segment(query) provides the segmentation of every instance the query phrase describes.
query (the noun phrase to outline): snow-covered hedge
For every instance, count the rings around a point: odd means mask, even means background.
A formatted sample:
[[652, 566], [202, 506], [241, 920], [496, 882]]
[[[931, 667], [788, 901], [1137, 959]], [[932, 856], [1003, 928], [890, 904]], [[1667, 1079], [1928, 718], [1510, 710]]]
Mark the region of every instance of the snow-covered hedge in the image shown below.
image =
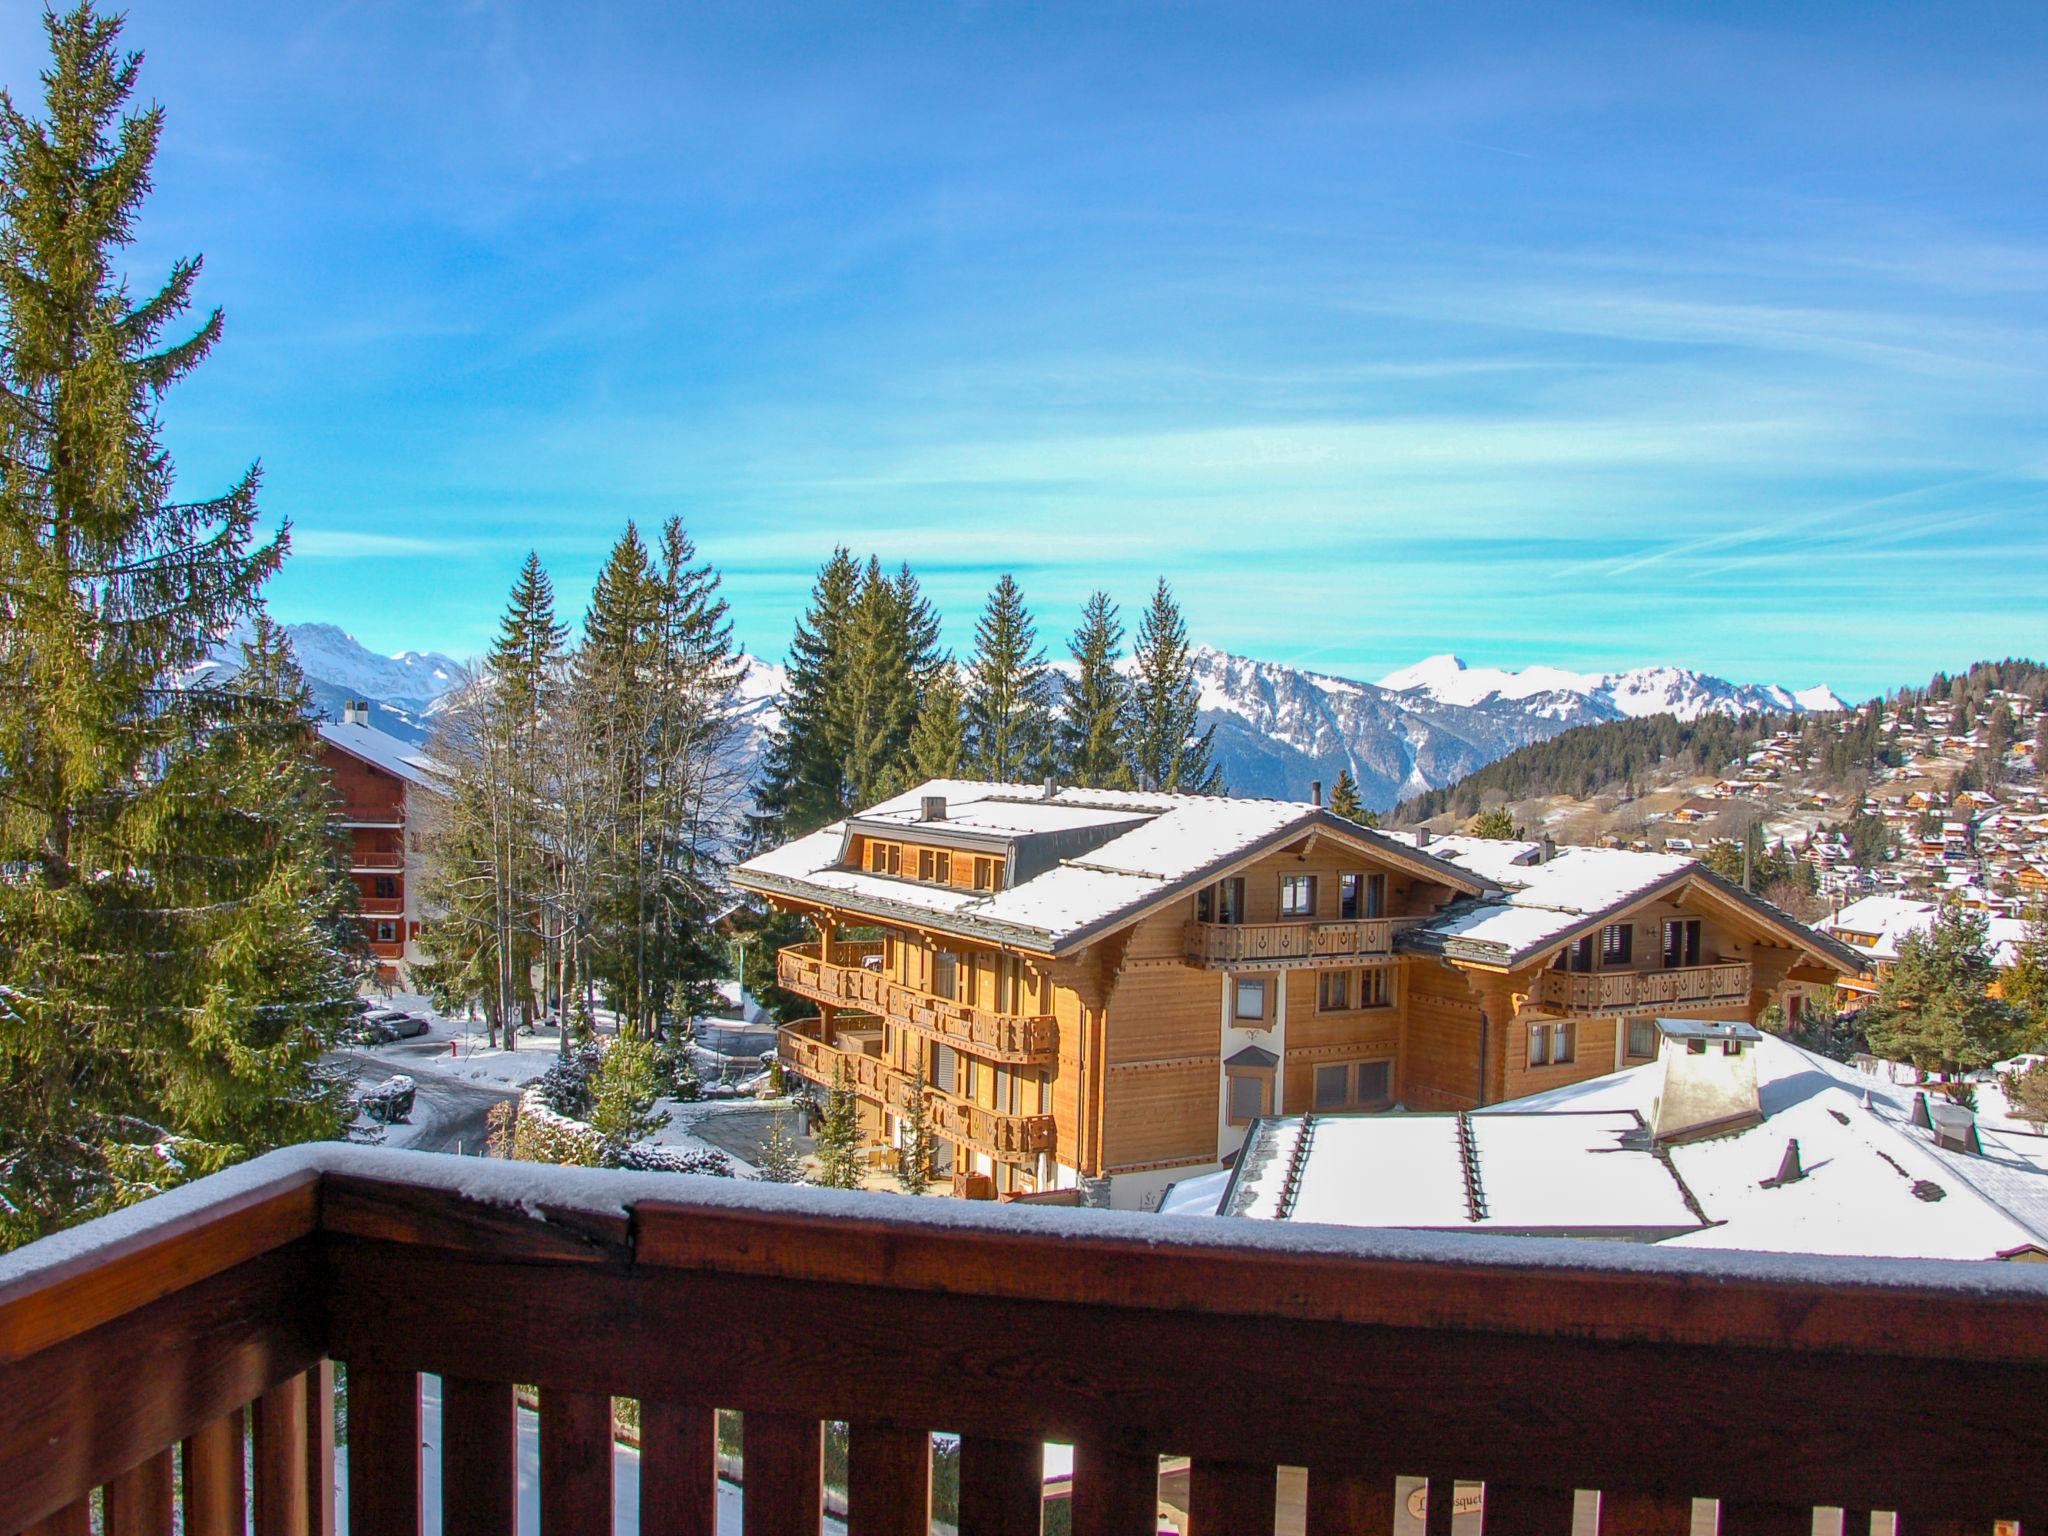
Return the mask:
[[615, 1147], [589, 1123], [555, 1112], [536, 1086], [522, 1094], [512, 1140], [512, 1157], [516, 1160], [550, 1163], [563, 1166], [608, 1167], [640, 1171], [685, 1173], [728, 1178], [735, 1176], [732, 1162], [722, 1151], [667, 1148], [647, 1141]]

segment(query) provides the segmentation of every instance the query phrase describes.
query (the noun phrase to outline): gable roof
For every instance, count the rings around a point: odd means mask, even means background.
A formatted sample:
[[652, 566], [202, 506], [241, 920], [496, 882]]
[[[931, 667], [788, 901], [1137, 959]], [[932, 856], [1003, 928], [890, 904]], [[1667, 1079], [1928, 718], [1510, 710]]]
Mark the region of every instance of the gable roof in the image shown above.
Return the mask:
[[1458, 838], [1442, 855], [1451, 862], [1479, 865], [1502, 889], [1491, 896], [1455, 903], [1430, 923], [1409, 929], [1400, 939], [1404, 948], [1483, 965], [1512, 968], [1584, 935], [1641, 902], [1695, 885], [1742, 911], [1772, 933], [1850, 975], [1862, 966], [1853, 951], [1831, 937], [1815, 932], [1774, 905], [1717, 876], [1693, 857], [1588, 847], [1568, 847], [1530, 863], [1523, 854], [1541, 855], [1538, 844]]
[[[902, 921], [1051, 954], [1068, 953], [1309, 832], [1345, 842], [1405, 872], [1465, 894], [1482, 894], [1488, 883], [1473, 873], [1306, 802], [1068, 788], [1047, 795], [1044, 787], [966, 780], [929, 781], [868, 810], [750, 859], [733, 870], [732, 882], [744, 890], [827, 904], [884, 920]], [[956, 828], [964, 846], [1000, 835], [1023, 847], [1055, 821], [1063, 834], [1079, 821], [1109, 834], [1013, 884], [992, 892], [931, 885], [843, 867], [848, 836], [858, 829], [893, 837], [914, 826], [926, 840]], [[925, 796], [946, 799], [944, 823], [920, 823], [912, 820]]]
[[374, 768], [397, 777], [408, 783], [443, 794], [449, 777], [447, 769], [422, 748], [362, 723], [322, 721], [316, 726], [323, 741]]

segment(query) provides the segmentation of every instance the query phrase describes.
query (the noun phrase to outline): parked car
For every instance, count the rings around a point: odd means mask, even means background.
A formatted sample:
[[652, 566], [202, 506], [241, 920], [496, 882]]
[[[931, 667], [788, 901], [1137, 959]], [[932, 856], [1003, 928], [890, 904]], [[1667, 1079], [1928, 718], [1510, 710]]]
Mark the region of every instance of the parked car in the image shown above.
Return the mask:
[[419, 1015], [395, 1009], [383, 1008], [369, 1010], [364, 1014], [365, 1021], [383, 1025], [392, 1032], [392, 1038], [411, 1038], [427, 1033], [430, 1027], [429, 1021]]
[[416, 1095], [416, 1082], [411, 1076], [399, 1074], [360, 1092], [356, 1098], [357, 1105], [368, 1118], [381, 1124], [403, 1123], [409, 1119]]

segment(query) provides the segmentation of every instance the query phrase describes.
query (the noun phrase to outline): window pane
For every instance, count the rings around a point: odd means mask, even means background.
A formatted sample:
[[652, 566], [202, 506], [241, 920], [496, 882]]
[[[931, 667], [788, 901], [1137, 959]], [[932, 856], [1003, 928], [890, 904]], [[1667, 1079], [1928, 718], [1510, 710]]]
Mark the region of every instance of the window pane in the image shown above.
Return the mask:
[[1384, 874], [1374, 874], [1368, 877], [1367, 886], [1367, 900], [1365, 916], [1369, 918], [1378, 918], [1384, 915], [1386, 880]]
[[1257, 1076], [1239, 1074], [1229, 1077], [1230, 1119], [1239, 1121], [1255, 1119], [1265, 1112], [1265, 1079]]
[[1314, 1105], [1318, 1110], [1340, 1109], [1348, 1104], [1349, 1068], [1345, 1064], [1317, 1066], [1314, 1081]]
[[1385, 1102], [1391, 1097], [1391, 1064], [1385, 1060], [1360, 1062], [1357, 1066], [1357, 1085], [1356, 1102], [1366, 1105]]
[[1256, 979], [1241, 979], [1236, 983], [1235, 996], [1235, 1016], [1240, 1019], [1264, 1020], [1265, 1016], [1265, 981]]
[[1347, 971], [1330, 971], [1321, 973], [1319, 984], [1319, 1006], [1325, 1011], [1343, 1010], [1349, 1008], [1349, 997], [1351, 973]]
[[1627, 1049], [1630, 1057], [1647, 1058], [1656, 1054], [1655, 1027], [1652, 1021], [1645, 1019], [1638, 1019], [1629, 1021]]
[[1340, 919], [1355, 919], [1361, 915], [1360, 894], [1362, 876], [1357, 873], [1345, 873], [1340, 876]]
[[1574, 1025], [1569, 1022], [1561, 1022], [1556, 1026], [1553, 1060], [1558, 1063], [1568, 1063], [1574, 1060]]
[[1288, 875], [1281, 878], [1281, 913], [1283, 917], [1305, 917], [1313, 915], [1315, 904], [1314, 894], [1315, 884], [1314, 877], [1306, 875]]
[[1546, 1025], [1539, 1023], [1530, 1026], [1529, 1034], [1528, 1057], [1530, 1065], [1534, 1066], [1548, 1064], [1548, 1029]]

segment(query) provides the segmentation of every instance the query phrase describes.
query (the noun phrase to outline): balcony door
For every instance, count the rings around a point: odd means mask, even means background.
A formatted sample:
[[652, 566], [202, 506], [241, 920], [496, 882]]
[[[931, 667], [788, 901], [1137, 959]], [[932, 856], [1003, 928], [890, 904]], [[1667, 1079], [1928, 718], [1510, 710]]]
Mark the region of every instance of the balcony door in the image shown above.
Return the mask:
[[1666, 920], [1663, 925], [1663, 967], [1668, 969], [1698, 966], [1701, 962], [1702, 923], [1700, 919]]
[[1204, 888], [1197, 895], [1197, 920], [1206, 923], [1235, 925], [1244, 922], [1245, 902], [1245, 880], [1241, 877], [1231, 877]]

